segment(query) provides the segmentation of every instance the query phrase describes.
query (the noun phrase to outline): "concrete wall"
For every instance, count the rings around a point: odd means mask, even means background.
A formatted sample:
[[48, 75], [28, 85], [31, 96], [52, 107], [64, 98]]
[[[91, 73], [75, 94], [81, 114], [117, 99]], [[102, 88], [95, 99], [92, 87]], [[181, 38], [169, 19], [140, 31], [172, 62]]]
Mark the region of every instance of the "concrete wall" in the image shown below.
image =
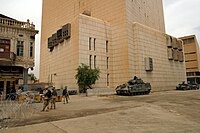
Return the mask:
[[[57, 1], [51, 0], [43, 0], [42, 29], [41, 43], [40, 78], [40, 82], [48, 82], [50, 75], [56, 73], [56, 76], [53, 76], [53, 83], [55, 83], [56, 87], [67, 86], [70, 88], [78, 88], [74, 77], [76, 73], [76, 69], [81, 62], [89, 65], [89, 57], [91, 54], [92, 60], [92, 65], [94, 68], [94, 58], [96, 55], [96, 66], [100, 68], [101, 72], [101, 79], [95, 84], [94, 88], [114, 88], [118, 85], [127, 81], [135, 75], [139, 76], [146, 81], [153, 83], [155, 88], [167, 86], [168, 87], [176, 86], [177, 83], [185, 78], [183, 64], [176, 62], [169, 62], [167, 55], [166, 41], [164, 36], [165, 30], [162, 4], [162, 0], [149, 1], [145, 0], [141, 1], [133, 0], [79, 0], [76, 1], [72, 0], [61, 0]], [[47, 47], [47, 39], [63, 25], [67, 23], [72, 23], [72, 33], [71, 38], [55, 47], [51, 53]], [[144, 65], [144, 57], [148, 56], [152, 56], [155, 61], [155, 69], [152, 74], [146, 74], [143, 69]], [[146, 28], [139, 26], [133, 26], [133, 22], [138, 22], [151, 28]], [[92, 49], [88, 50], [89, 42], [89, 38], [91, 38]], [[91, 16], [79, 15], [85, 12], [91, 13]], [[108, 52], [106, 52], [105, 46], [107, 40], [108, 42]], [[93, 46], [94, 42], [95, 38], [95, 51]], [[107, 56], [108, 58], [108, 69], [107, 66]], [[165, 65], [161, 66], [161, 61]], [[106, 83], [109, 79], [109, 85]]]
[[[111, 61], [109, 61], [107, 69], [107, 56], [109, 60], [111, 59], [110, 49], [112, 44], [111, 24], [107, 22], [99, 19], [84, 15], [80, 15], [79, 18], [79, 64], [84, 63], [88, 65], [89, 66], [90, 64], [89, 59], [91, 54], [91, 68], [99, 68], [101, 71], [100, 76], [100, 80], [97, 81], [94, 87], [97, 88], [103, 88], [107, 86], [107, 78], [107, 74], [112, 75], [112, 64], [110, 64]], [[91, 50], [89, 47], [89, 40], [91, 37]], [[109, 51], [106, 51], [106, 40], [108, 45], [107, 50]], [[108, 86], [112, 84], [110, 80]]]
[[[166, 37], [165, 33], [158, 31], [143, 25], [137, 23], [133, 23], [133, 32], [134, 30], [133, 39], [134, 37], [133, 43], [134, 45], [129, 48], [131, 54], [136, 56], [135, 57], [131, 62], [133, 62], [130, 68], [130, 72], [135, 75], [142, 78], [145, 82], [150, 82], [152, 86], [153, 90], [175, 89], [175, 86], [179, 83], [186, 80], [185, 63], [183, 62], [176, 61], [170, 60], [168, 59], [167, 44]], [[151, 57], [153, 60], [153, 71], [146, 71], [145, 68], [145, 57]], [[132, 56], [130, 56], [131, 60]]]

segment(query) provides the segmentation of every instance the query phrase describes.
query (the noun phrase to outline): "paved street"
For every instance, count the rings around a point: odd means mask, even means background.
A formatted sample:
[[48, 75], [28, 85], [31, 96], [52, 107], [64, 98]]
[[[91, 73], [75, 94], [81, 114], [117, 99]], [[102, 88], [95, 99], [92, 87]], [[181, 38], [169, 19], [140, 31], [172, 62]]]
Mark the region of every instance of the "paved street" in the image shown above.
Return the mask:
[[34, 132], [41, 133], [47, 132], [50, 133], [94, 133], [138, 133], [142, 132], [153, 133], [170, 133], [174, 132], [179, 133], [187, 132], [194, 133], [199, 133], [200, 129], [200, 91], [198, 90], [190, 91], [177, 91], [155, 92], [149, 95], [135, 96], [130, 97], [128, 96], [106, 95], [102, 96], [92, 96], [88, 97], [82, 96], [71, 96], [70, 104], [57, 103], [57, 109], [46, 112], [40, 112], [36, 114], [27, 120], [20, 120], [20, 122], [14, 124], [18, 127], [16, 127], [0, 130], [0, 133], [36, 133]]

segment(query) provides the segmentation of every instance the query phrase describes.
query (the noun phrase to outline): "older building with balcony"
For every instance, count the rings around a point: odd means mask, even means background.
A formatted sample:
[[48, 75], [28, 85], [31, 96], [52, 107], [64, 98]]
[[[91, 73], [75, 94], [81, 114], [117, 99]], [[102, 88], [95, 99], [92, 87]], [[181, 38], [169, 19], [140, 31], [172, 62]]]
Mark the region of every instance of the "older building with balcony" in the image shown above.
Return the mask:
[[35, 36], [38, 32], [35, 28], [35, 27], [34, 23], [30, 24], [29, 20], [26, 22], [19, 21], [1, 14], [0, 15], [0, 92], [3, 97], [4, 98], [12, 92], [16, 91], [17, 88], [19, 84], [19, 80], [23, 80], [23, 84], [25, 85], [27, 84], [28, 74], [28, 68], [33, 69], [34, 65], [34, 61], [35, 41]]

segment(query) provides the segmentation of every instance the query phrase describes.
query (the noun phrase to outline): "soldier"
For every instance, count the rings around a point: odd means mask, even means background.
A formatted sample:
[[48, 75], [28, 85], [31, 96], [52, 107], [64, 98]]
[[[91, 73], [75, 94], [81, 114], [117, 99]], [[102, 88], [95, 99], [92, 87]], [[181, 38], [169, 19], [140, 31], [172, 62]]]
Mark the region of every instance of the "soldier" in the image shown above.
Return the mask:
[[[44, 103], [43, 110], [41, 111], [45, 111], [46, 108], [49, 104], [51, 97], [51, 91], [47, 88], [45, 89], [44, 98]], [[48, 111], [47, 109], [46, 111]]]
[[69, 96], [67, 89], [67, 86], [65, 86], [65, 89], [64, 89], [62, 94], [63, 98], [63, 103], [64, 105], [67, 101], [68, 104]]
[[43, 89], [39, 88], [40, 90], [39, 94], [40, 96], [40, 101], [42, 104], [43, 100]]
[[56, 99], [57, 93], [55, 89], [55, 87], [53, 87], [52, 92], [51, 105], [51, 110], [53, 105], [55, 110], [56, 106]]

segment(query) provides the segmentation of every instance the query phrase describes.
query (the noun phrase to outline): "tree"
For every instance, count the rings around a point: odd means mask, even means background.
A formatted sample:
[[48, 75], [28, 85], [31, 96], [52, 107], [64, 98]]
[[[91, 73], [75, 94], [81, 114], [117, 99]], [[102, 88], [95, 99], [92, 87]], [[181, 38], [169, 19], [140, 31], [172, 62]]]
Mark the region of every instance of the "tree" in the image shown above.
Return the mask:
[[31, 81], [35, 81], [33, 82], [35, 83], [37, 79], [35, 75], [32, 73], [28, 74], [29, 78], [30, 76]]
[[82, 63], [76, 70], [77, 70], [77, 75], [76, 73], [75, 77], [77, 81], [77, 85], [78, 83], [79, 88], [83, 89], [84, 93], [87, 89], [88, 88], [92, 89], [91, 85], [94, 84], [95, 84], [96, 80], [98, 80], [100, 77], [100, 70], [98, 68], [92, 69], [88, 66]]

